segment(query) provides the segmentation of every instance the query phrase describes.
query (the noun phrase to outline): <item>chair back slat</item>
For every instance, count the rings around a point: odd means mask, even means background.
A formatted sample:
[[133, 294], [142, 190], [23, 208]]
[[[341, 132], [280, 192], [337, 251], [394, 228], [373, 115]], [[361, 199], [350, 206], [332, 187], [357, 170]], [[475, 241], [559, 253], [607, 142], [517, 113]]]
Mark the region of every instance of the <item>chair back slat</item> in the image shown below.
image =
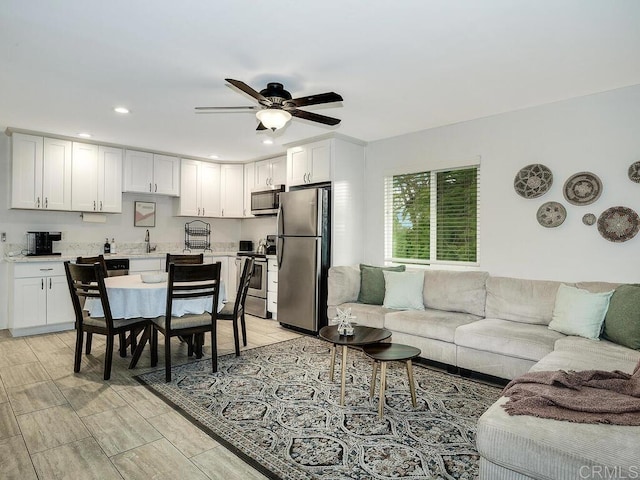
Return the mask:
[[107, 267], [106, 262], [103, 255], [97, 255], [99, 256], [87, 257], [83, 257], [79, 256], [76, 260], [76, 264], [86, 264], [93, 265], [95, 262], [100, 263], [102, 269], [105, 277], [108, 275]]
[[102, 265], [98, 262], [91, 265], [87, 264], [73, 264], [66, 260], [64, 264], [67, 281], [76, 317], [76, 324], [77, 328], [82, 328], [84, 300], [87, 298], [99, 298], [103, 308], [105, 320], [108, 330], [113, 329], [113, 321], [110, 306], [104, 281], [104, 273]]
[[250, 284], [251, 277], [253, 273], [255, 259], [249, 256], [245, 261], [242, 273], [239, 284], [234, 306], [234, 315], [238, 316], [237, 315], [240, 311], [244, 309], [244, 305]]
[[170, 331], [171, 325], [171, 313], [174, 300], [212, 297], [212, 322], [216, 322], [220, 282], [221, 263], [217, 262], [210, 264], [181, 264], [169, 263], [167, 287], [167, 304], [165, 321], [166, 329]]
[[171, 263], [183, 265], [185, 264], [190, 265], [204, 264], [204, 257], [203, 253], [197, 254], [171, 254], [167, 253], [166, 262], [166, 272], [170, 271], [169, 270], [169, 266]]

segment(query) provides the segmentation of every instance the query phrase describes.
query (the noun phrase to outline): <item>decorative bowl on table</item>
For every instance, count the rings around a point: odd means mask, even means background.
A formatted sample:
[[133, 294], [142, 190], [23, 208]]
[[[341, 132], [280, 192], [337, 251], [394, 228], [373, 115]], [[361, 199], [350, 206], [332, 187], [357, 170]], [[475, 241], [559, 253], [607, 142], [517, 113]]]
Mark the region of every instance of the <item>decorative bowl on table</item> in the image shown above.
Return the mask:
[[141, 279], [143, 283], [161, 283], [167, 281], [167, 272], [148, 272], [141, 274]]

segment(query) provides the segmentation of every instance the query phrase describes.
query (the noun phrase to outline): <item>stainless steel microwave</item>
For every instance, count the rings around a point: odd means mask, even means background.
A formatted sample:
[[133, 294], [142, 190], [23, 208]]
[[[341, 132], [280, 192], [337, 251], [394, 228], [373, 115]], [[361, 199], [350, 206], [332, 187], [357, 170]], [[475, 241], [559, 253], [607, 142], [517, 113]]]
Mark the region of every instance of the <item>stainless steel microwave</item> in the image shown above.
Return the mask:
[[280, 193], [285, 192], [285, 185], [270, 185], [272, 186], [258, 187], [254, 188], [251, 194], [251, 215], [273, 215], [277, 214], [280, 202]]

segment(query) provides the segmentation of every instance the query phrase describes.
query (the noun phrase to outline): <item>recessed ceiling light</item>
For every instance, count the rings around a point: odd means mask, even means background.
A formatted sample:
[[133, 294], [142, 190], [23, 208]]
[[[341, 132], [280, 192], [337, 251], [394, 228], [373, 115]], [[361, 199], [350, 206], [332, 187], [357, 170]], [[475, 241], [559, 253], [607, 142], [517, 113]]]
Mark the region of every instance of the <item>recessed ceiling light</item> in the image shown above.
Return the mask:
[[85, 138], [91, 138], [92, 135], [88, 133], [84, 132], [83, 132], [76, 134], [80, 137]]
[[219, 156], [214, 154], [208, 156], [210, 157], [208, 158], [213, 159], [219, 159]]
[[275, 142], [271, 139], [264, 139], [262, 143], [266, 145], [271, 145]]
[[127, 114], [131, 112], [130, 111], [129, 109], [125, 107], [119, 106], [120, 107], [115, 107], [114, 110], [117, 113], [123, 114]]

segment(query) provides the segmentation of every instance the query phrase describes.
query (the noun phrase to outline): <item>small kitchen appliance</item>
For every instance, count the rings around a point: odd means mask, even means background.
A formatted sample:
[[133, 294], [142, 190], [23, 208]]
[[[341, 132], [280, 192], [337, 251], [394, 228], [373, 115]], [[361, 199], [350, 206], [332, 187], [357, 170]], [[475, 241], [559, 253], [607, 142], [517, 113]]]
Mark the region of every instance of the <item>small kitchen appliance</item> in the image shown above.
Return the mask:
[[252, 252], [253, 250], [253, 241], [249, 240], [240, 240], [239, 243], [239, 251], [242, 252]]
[[55, 241], [60, 241], [62, 236], [60, 232], [27, 232], [27, 256], [52, 255], [62, 255], [59, 253], [54, 253], [52, 242]]

